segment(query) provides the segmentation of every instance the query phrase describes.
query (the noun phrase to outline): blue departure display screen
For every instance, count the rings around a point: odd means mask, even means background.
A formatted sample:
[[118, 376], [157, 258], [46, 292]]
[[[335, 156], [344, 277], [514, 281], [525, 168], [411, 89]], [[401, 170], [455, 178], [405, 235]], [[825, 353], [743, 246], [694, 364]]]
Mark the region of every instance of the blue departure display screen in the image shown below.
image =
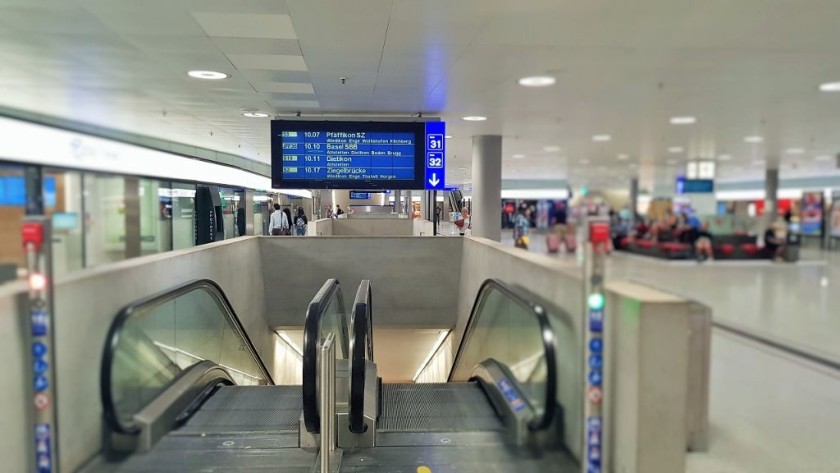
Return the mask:
[[349, 189], [421, 189], [424, 176], [425, 138], [425, 124], [416, 122], [338, 122], [274, 120], [272, 124], [272, 185], [276, 188]]

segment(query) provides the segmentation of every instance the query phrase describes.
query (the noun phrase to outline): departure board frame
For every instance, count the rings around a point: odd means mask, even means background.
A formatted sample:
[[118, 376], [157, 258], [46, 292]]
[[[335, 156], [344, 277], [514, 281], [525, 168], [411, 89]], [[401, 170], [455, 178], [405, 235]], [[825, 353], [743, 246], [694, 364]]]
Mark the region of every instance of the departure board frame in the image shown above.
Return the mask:
[[[424, 189], [426, 150], [426, 122], [341, 121], [279, 120], [272, 120], [271, 125], [272, 153], [271, 157], [272, 187], [279, 189], [289, 188], [300, 189], [342, 189], [365, 190], [400, 189], [420, 190]], [[284, 174], [284, 147], [283, 132], [366, 133], [399, 133], [414, 135], [413, 170], [412, 179], [365, 179], [291, 178]]]

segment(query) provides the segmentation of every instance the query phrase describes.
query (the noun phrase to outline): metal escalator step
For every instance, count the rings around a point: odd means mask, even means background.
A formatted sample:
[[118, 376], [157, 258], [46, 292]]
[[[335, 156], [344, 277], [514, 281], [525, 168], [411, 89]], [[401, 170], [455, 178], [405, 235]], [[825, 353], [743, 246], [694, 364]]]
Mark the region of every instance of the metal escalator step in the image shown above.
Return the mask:
[[477, 384], [470, 383], [420, 384], [383, 384], [383, 408], [378, 424], [379, 430], [386, 432], [457, 432], [502, 430], [504, 427], [483, 391]]
[[302, 395], [300, 386], [230, 386], [220, 388], [190, 419], [187, 424], [177, 430], [177, 434], [245, 432], [297, 431], [302, 408]]

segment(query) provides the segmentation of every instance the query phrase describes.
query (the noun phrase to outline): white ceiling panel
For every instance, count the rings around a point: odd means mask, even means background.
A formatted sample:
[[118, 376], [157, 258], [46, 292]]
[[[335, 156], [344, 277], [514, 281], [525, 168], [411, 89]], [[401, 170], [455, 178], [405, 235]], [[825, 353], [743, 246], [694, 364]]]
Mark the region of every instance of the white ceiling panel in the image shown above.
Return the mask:
[[204, 32], [190, 15], [186, 11], [176, 8], [171, 9], [154, 2], [127, 2], [107, 0], [76, 0], [104, 26], [121, 35], [176, 36], [204, 36]]
[[312, 83], [294, 83], [272, 82], [266, 83], [255, 83], [253, 84], [256, 90], [260, 92], [282, 93], [287, 94], [315, 94], [315, 93]]
[[267, 70], [290, 71], [306, 71], [307, 67], [305, 62], [303, 56], [283, 55], [251, 54], [228, 54], [227, 56], [231, 63], [238, 69], [252, 69]]
[[226, 54], [271, 54], [290, 55], [297, 56], [302, 55], [299, 44], [296, 40], [257, 39], [249, 38], [210, 38], [219, 50]]
[[269, 103], [281, 111], [295, 111], [299, 109], [309, 109], [318, 108], [320, 105], [319, 101], [315, 100], [269, 100]]
[[276, 14], [228, 13], [207, 13], [197, 12], [192, 15], [208, 35], [216, 37], [249, 38], [280, 39], [293, 39], [297, 38], [291, 19], [288, 15]]

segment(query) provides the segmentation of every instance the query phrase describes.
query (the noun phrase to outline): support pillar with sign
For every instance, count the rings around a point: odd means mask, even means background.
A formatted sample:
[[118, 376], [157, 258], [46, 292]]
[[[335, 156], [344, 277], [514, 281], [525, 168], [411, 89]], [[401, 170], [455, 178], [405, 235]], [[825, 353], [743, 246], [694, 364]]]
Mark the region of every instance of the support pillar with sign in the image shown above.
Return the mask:
[[51, 249], [51, 231], [48, 218], [43, 216], [29, 216], [24, 219], [22, 230], [22, 240], [25, 252], [28, 272], [28, 302], [29, 306], [32, 364], [33, 399], [32, 403], [34, 426], [34, 471], [38, 473], [53, 473], [59, 471], [57, 440], [58, 436], [57, 417], [55, 403], [55, 353], [53, 287]]
[[605, 343], [604, 339], [606, 298], [604, 291], [605, 260], [610, 238], [609, 220], [604, 219], [590, 220], [585, 221], [588, 238], [585, 251], [585, 296], [584, 358], [585, 388], [584, 427], [584, 449], [581, 469], [585, 473], [599, 473], [606, 471], [604, 423], [604, 392], [605, 388], [604, 361]]

